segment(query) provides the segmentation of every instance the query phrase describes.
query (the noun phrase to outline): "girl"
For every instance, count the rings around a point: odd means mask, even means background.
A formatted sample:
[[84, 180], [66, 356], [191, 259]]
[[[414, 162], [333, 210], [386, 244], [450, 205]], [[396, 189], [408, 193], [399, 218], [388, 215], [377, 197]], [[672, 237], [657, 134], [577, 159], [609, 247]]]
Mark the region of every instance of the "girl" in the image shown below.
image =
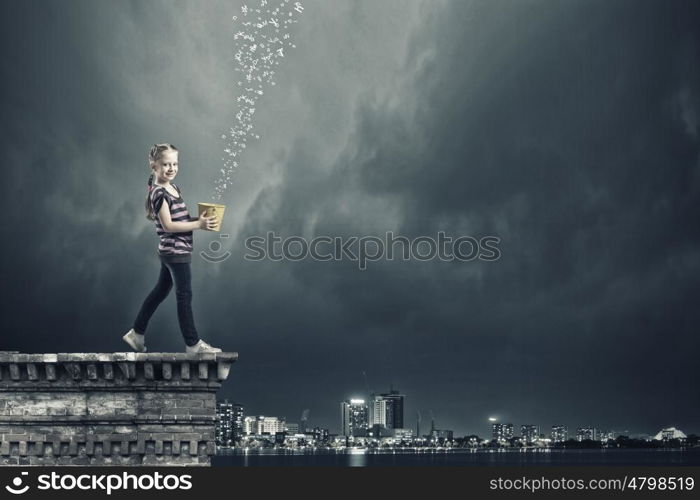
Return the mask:
[[155, 287], [146, 298], [137, 316], [132, 329], [122, 337], [137, 352], [146, 352], [144, 336], [149, 320], [161, 302], [167, 297], [175, 281], [178, 318], [181, 331], [185, 341], [187, 353], [210, 352], [221, 352], [221, 349], [213, 347], [199, 338], [195, 327], [191, 305], [192, 296], [190, 267], [193, 245], [193, 230], [198, 229], [212, 230], [217, 224], [216, 216], [191, 218], [180, 192], [179, 187], [171, 183], [178, 171], [178, 150], [171, 144], [155, 144], [149, 152], [149, 165], [151, 172], [148, 182], [148, 196], [146, 200], [146, 218], [155, 221], [159, 241], [158, 252], [161, 263], [159, 279]]

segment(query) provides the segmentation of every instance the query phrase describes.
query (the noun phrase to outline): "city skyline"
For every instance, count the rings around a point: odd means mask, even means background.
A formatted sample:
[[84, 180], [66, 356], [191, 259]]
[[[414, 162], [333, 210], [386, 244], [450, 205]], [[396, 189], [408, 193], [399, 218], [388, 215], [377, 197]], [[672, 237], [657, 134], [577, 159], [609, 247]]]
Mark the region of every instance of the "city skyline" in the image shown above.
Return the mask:
[[[498, 419], [493, 416], [488, 416], [480, 433], [464, 426], [452, 427], [440, 424], [439, 419], [434, 418], [425, 420], [421, 427], [421, 435], [429, 435], [431, 426], [431, 420], [436, 423], [436, 428], [453, 430], [455, 436], [461, 436], [476, 435], [483, 439], [493, 439], [494, 426], [501, 425], [511, 425], [510, 434], [506, 438], [523, 437], [523, 427], [533, 427], [537, 429], [535, 434], [550, 437], [556, 427], [563, 427], [569, 439], [576, 438], [576, 433], [581, 430], [590, 429], [593, 436], [599, 433], [613, 433], [617, 435], [638, 436], [652, 436], [657, 434], [660, 429], [677, 428], [683, 429], [686, 434], [700, 434], [700, 430], [693, 428], [676, 425], [672, 422], [654, 429], [641, 429], [634, 426], [606, 425], [599, 424], [584, 419], [571, 425], [554, 420], [543, 424], [527, 420], [505, 419]], [[354, 396], [339, 400], [342, 408], [347, 402], [354, 406], [362, 405], [367, 407], [367, 413], [359, 418], [366, 418], [368, 425], [372, 416], [371, 407], [371, 399], [362, 397], [362, 392], [353, 392]], [[343, 425], [323, 423], [314, 419], [312, 414], [308, 426], [328, 429], [333, 434], [343, 435], [344, 429]], [[299, 424], [301, 419], [297, 420], [285, 413], [272, 411], [268, 412], [261, 412], [255, 411], [247, 415], [283, 418], [286, 422]], [[416, 421], [404, 421], [403, 429], [411, 429], [416, 436]], [[401, 393], [402, 397], [407, 398], [406, 392], [395, 390], [392, 385], [390, 390], [386, 394], [393, 392]], [[234, 398], [232, 402], [246, 408], [244, 404]], [[304, 409], [299, 414], [309, 416], [309, 409]]]

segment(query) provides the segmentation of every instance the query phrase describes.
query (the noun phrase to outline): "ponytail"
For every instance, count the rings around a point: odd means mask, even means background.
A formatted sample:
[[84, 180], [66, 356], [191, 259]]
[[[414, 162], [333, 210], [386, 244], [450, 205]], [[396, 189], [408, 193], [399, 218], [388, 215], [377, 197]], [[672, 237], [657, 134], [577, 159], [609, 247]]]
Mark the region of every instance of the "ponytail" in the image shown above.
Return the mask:
[[149, 220], [155, 220], [155, 214], [153, 213], [150, 196], [152, 191], [154, 187], [153, 184], [154, 176], [153, 172], [149, 177], [148, 182], [147, 196], [145, 204], [146, 214], [146, 218]]

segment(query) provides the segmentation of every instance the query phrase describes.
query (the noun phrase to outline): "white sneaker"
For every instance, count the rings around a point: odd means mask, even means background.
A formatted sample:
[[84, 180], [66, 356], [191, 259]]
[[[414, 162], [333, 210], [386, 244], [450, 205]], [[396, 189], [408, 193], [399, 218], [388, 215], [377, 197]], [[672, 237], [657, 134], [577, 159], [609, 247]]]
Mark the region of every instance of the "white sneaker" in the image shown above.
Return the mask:
[[190, 346], [186, 346], [186, 353], [191, 353], [212, 352], [223, 352], [220, 348], [213, 347], [206, 342], [200, 339], [196, 345]]
[[145, 346], [145, 335], [139, 334], [132, 328], [123, 336], [123, 340], [134, 350], [138, 352], [146, 352], [147, 350]]

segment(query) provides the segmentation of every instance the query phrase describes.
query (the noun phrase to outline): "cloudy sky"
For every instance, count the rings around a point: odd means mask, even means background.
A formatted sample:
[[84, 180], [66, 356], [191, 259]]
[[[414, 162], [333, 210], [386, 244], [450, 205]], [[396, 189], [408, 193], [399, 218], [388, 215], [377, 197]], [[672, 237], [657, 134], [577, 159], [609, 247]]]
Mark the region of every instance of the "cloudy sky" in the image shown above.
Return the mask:
[[[279, 64], [275, 85], [258, 102], [254, 124], [262, 139], [249, 144], [223, 202], [227, 207], [222, 233], [194, 232], [193, 308], [199, 336], [241, 356], [220, 395], [244, 404], [247, 414], [279, 415], [294, 423], [309, 408], [309, 424], [339, 432], [339, 401], [397, 388], [406, 395], [406, 427], [414, 428], [418, 411], [427, 430], [432, 412], [436, 427], [488, 436], [488, 416], [516, 424], [591, 426], [619, 431], [654, 433], [672, 424], [687, 432], [700, 432], [700, 390], [698, 386], [700, 263], [698, 216], [700, 208], [700, 9], [692, 1], [303, 0], [305, 9], [291, 33], [297, 46]], [[1, 349], [28, 352], [116, 352], [159, 273], [155, 227], [144, 217], [148, 149], [153, 142], [172, 142], [181, 150], [178, 183], [192, 212], [198, 201], [210, 201], [224, 154], [222, 135], [232, 126], [239, 74], [234, 71], [233, 15], [240, 15], [242, 1], [84, 1], [2, 2], [0, 155], [2, 208], [6, 216], [2, 255]], [[497, 236], [501, 255], [497, 261], [379, 260], [360, 270], [354, 261], [246, 261], [244, 241], [271, 231], [280, 236], [407, 236]], [[183, 351], [173, 292], [152, 318], [146, 337], [149, 351]], [[218, 241], [232, 256], [216, 265], [198, 255]]]

